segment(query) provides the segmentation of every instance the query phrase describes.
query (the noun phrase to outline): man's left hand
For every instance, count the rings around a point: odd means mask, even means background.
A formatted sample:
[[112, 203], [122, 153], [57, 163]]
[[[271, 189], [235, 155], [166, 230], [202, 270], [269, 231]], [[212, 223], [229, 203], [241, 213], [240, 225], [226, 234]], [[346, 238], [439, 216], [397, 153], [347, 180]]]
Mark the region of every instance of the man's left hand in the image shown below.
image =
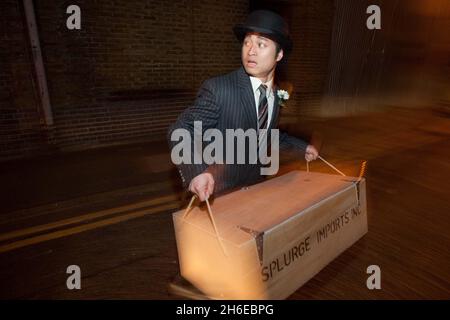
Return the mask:
[[319, 154], [316, 148], [312, 145], [308, 145], [305, 152], [305, 157], [306, 161], [311, 162], [309, 161], [315, 160], [318, 158]]

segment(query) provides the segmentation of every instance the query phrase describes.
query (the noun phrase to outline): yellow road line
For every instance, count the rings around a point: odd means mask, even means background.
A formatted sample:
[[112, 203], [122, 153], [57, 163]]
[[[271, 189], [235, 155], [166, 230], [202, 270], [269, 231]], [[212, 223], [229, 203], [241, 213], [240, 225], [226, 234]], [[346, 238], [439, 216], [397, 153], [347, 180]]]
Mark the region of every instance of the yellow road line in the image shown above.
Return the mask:
[[145, 207], [178, 200], [177, 196], [172, 195], [141, 202], [135, 204], [123, 206], [91, 213], [70, 218], [46, 224], [36, 226], [28, 228], [17, 230], [7, 233], [0, 235], [0, 241], [3, 241], [44, 231], [77, 223], [102, 217], [129, 210], [137, 209]]
[[135, 194], [138, 190], [140, 194], [145, 193], [149, 194], [158, 190], [167, 189], [171, 184], [167, 182], [160, 182], [144, 186], [135, 186], [117, 190], [98, 193], [94, 195], [90, 195], [82, 196], [78, 198], [58, 201], [57, 203], [47, 204], [37, 206], [30, 208], [19, 209], [0, 216], [0, 227], [11, 222], [15, 222], [50, 214], [61, 210], [61, 208], [68, 209], [75, 209], [79, 207], [80, 203], [86, 202], [87, 203], [99, 203], [99, 199], [114, 198], [118, 195], [127, 195]]
[[75, 227], [58, 231], [21, 240], [1, 246], [0, 247], [0, 253], [6, 252], [26, 246], [43, 242], [75, 234], [94, 229], [114, 224], [128, 220], [144, 216], [150, 214], [160, 212], [166, 210], [178, 208], [179, 203], [175, 202], [155, 207], [134, 212], [128, 213], [122, 215]]

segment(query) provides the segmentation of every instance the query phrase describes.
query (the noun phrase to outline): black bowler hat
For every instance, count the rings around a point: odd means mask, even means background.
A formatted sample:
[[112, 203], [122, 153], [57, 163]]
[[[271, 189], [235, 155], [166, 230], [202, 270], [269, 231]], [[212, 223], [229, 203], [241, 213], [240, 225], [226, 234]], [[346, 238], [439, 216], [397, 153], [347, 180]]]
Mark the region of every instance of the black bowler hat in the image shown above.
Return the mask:
[[248, 32], [255, 32], [260, 33], [277, 42], [281, 46], [283, 50], [288, 52], [292, 49], [293, 43], [289, 36], [289, 32], [287, 24], [283, 18], [274, 12], [265, 10], [257, 10], [250, 13], [246, 20], [243, 24], [237, 24], [233, 29], [234, 32], [238, 39], [242, 42]]

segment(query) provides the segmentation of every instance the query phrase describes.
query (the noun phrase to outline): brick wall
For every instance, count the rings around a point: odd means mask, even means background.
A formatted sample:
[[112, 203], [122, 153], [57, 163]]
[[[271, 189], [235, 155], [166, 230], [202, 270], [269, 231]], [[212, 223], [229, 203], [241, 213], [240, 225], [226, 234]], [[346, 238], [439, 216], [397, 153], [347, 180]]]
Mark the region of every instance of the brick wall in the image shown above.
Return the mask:
[[63, 149], [69, 150], [107, 145], [156, 140], [160, 140], [166, 137], [167, 128], [186, 107], [193, 102], [195, 92], [190, 90], [173, 92], [173, 91], [162, 90], [152, 92], [145, 95], [140, 94], [140, 99], [131, 100], [127, 96], [124, 101], [120, 95], [106, 99], [103, 103], [97, 105], [58, 109], [55, 114], [58, 124], [54, 130], [53, 141]]
[[[35, 94], [32, 67], [22, 4], [20, 0], [5, 0], [0, 3], [1, 33], [0, 114], [0, 159], [8, 159], [48, 151], [85, 148], [153, 139], [164, 139], [166, 128], [186, 106], [190, 105], [201, 82], [212, 76], [230, 71], [240, 66], [240, 47], [231, 30], [236, 23], [244, 20], [251, 6], [250, 0], [152, 0], [147, 1], [135, 0], [125, 1], [89, 0], [66, 1], [44, 0], [34, 1], [44, 62], [55, 123], [52, 128], [44, 128], [41, 124], [37, 98]], [[297, 114], [311, 110], [320, 98], [327, 65], [333, 1], [288, 0], [259, 2], [265, 5], [274, 6], [288, 14], [296, 47], [283, 74], [294, 84], [294, 94], [288, 113]], [[81, 7], [81, 30], [66, 30], [66, 9], [71, 3]]]
[[45, 147], [46, 143], [45, 131], [41, 130], [39, 111], [35, 94], [32, 69], [27, 43], [27, 37], [26, 28], [22, 21], [23, 11], [18, 0], [3, 0], [0, 5], [0, 124], [0, 158], [15, 157], [19, 155], [31, 154]]
[[77, 148], [164, 138], [167, 128], [184, 108], [193, 102], [197, 88], [206, 78], [218, 73], [225, 73], [239, 66], [239, 46], [230, 31], [235, 22], [244, 18], [248, 10], [248, 3], [239, 0], [229, 1], [139, 1], [78, 1], [82, 14], [82, 30], [69, 32], [65, 27], [65, 7], [73, 2], [62, 1], [58, 6], [52, 1], [39, 1], [36, 11], [41, 23], [41, 34], [49, 81], [49, 88], [56, 119], [53, 140], [62, 149]]
[[[159, 89], [192, 89], [198, 86], [202, 80], [209, 75], [228, 71], [239, 65], [239, 57], [235, 55], [239, 48], [230, 31], [234, 23], [244, 17], [248, 9], [248, 4], [243, 0], [221, 1], [200, 1], [186, 0], [166, 1], [162, 0], [142, 1], [105, 1], [36, 1], [36, 10], [40, 25], [41, 42], [45, 56], [52, 101], [56, 108], [82, 106], [100, 101], [117, 91], [132, 90], [140, 91]], [[65, 9], [70, 4], [76, 4], [80, 6], [82, 14], [82, 30], [67, 31]]]
[[[145, 1], [54, 1], [46, 0], [34, 1], [44, 63], [46, 68], [50, 98], [54, 115], [54, 127], [47, 129], [41, 126], [38, 103], [34, 88], [33, 73], [22, 1], [6, 0], [0, 3], [1, 28], [0, 119], [0, 159], [7, 159], [34, 154], [40, 151], [73, 149], [164, 138], [167, 127], [185, 107], [192, 103], [199, 85], [208, 77], [235, 69], [240, 64], [239, 47], [231, 31], [233, 25], [244, 18], [248, 11], [248, 2], [240, 0], [222, 1], [207, 0]], [[66, 7], [76, 3], [81, 9], [81, 30], [70, 31], [66, 27]]]

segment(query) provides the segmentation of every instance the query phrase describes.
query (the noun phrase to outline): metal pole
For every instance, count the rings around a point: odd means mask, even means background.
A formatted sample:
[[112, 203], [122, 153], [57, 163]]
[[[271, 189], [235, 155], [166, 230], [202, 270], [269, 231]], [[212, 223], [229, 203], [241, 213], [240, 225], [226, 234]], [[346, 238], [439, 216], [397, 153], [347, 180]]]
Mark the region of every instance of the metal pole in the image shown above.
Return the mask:
[[53, 125], [53, 119], [52, 110], [49, 97], [48, 90], [46, 75], [43, 61], [42, 56], [34, 9], [33, 0], [23, 0], [27, 25], [32, 52], [34, 68], [36, 73], [38, 88], [39, 92], [40, 102], [44, 115], [45, 124], [49, 126]]

